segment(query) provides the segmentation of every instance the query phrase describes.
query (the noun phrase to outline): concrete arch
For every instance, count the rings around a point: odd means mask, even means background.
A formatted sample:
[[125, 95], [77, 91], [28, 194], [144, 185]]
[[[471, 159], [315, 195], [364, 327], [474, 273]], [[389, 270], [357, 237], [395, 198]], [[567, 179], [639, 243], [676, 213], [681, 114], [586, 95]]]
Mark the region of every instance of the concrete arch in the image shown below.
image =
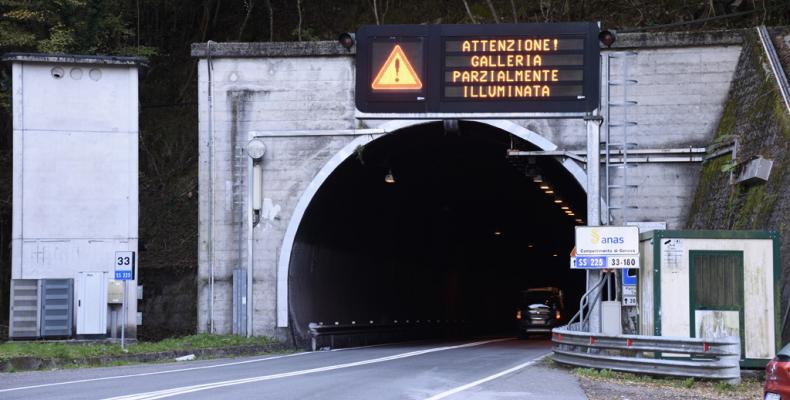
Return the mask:
[[[361, 135], [353, 140], [331, 158], [319, 171], [301, 195], [291, 217], [284, 236], [278, 259], [277, 272], [277, 301], [276, 305], [277, 327], [288, 327], [289, 297], [289, 272], [293, 247], [297, 232], [310, 202], [327, 179], [358, 147], [369, 143], [386, 134], [424, 124], [439, 122], [441, 120], [398, 120], [388, 122], [379, 127], [382, 133]], [[469, 120], [469, 121], [492, 126], [529, 142], [544, 151], [556, 150], [558, 146], [544, 137], [535, 132], [508, 120]], [[561, 164], [574, 178], [586, 193], [587, 175], [581, 166], [571, 159], [566, 159]]]

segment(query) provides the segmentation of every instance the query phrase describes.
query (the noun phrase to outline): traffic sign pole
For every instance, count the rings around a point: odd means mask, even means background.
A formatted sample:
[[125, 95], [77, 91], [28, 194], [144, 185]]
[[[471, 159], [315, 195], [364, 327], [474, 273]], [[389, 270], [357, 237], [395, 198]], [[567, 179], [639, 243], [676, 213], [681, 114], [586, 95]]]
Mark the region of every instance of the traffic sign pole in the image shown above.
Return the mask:
[[127, 307], [128, 281], [135, 279], [135, 268], [136, 266], [135, 251], [116, 251], [114, 259], [115, 271], [115, 280], [123, 280], [123, 286], [122, 311], [121, 334], [121, 347], [125, 352], [125, 326], [127, 322]]
[[[593, 115], [586, 119], [587, 139], [587, 226], [599, 226], [601, 221], [600, 212], [600, 125], [602, 118], [595, 111]], [[601, 332], [601, 289], [599, 288], [591, 293], [592, 301], [589, 310], [589, 331], [595, 333]], [[587, 291], [591, 290], [595, 285], [603, 276], [601, 271], [597, 270], [588, 270], [587, 275]]]
[[127, 294], [127, 286], [128, 280], [124, 280], [124, 285], [122, 305], [122, 311], [121, 334], [121, 347], [125, 352], [125, 328], [127, 317], [127, 298], [126, 300]]

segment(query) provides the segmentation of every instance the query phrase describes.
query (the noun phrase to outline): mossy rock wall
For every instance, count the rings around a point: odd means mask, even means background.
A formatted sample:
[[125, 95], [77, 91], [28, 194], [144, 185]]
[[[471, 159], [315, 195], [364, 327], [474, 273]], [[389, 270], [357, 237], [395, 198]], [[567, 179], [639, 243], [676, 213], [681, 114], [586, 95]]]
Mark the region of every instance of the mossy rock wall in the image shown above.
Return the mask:
[[[787, 228], [790, 221], [790, 176], [788, 169], [790, 165], [790, 118], [757, 35], [753, 32], [745, 34], [744, 47], [730, 89], [730, 93], [710, 148], [733, 140], [737, 141], [736, 159], [729, 154], [711, 159], [704, 163], [687, 225], [688, 229], [769, 230], [778, 231], [781, 235], [782, 272], [781, 277], [781, 303], [780, 315], [784, 314], [790, 295], [790, 233]], [[754, 184], [732, 184], [731, 174], [737, 174], [741, 163], [758, 156], [773, 160], [773, 167], [768, 181]], [[784, 328], [783, 343], [790, 341], [790, 328]], [[779, 36], [788, 35], [786, 29]]]

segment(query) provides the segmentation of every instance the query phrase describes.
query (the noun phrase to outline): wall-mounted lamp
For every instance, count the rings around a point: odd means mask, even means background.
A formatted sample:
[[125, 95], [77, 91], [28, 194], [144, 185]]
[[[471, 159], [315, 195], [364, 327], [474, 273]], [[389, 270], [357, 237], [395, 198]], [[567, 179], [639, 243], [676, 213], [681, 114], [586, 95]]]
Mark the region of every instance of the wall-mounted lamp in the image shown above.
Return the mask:
[[261, 140], [257, 139], [253, 139], [248, 142], [246, 147], [246, 151], [249, 157], [256, 161], [261, 159], [264, 155], [266, 150], [266, 146]]
[[249, 185], [250, 205], [252, 209], [252, 214], [253, 226], [259, 224], [262, 205], [262, 159], [266, 151], [266, 146], [260, 139], [251, 139], [247, 144], [245, 149], [247, 154], [251, 159], [251, 168]]
[[389, 184], [394, 184], [396, 181], [394, 176], [392, 173], [391, 169], [390, 169], [384, 178], [384, 181]]
[[339, 35], [338, 40], [339, 44], [345, 48], [346, 50], [350, 50], [353, 46], [355, 42], [354, 35], [354, 34], [346, 32], [344, 32]]
[[604, 30], [599, 33], [598, 37], [600, 42], [606, 46], [608, 48], [610, 48], [613, 43], [615, 42], [616, 38], [614, 32], [608, 30]]

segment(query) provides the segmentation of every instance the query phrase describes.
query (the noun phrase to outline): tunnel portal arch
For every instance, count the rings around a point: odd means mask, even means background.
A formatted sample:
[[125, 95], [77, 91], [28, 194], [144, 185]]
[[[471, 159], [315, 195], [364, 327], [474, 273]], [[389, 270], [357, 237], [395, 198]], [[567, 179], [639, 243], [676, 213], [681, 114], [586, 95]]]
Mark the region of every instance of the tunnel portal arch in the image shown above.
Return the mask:
[[[289, 325], [289, 276], [294, 245], [299, 228], [311, 202], [331, 174], [345, 161], [354, 154], [357, 148], [373, 142], [386, 135], [392, 134], [398, 131], [432, 123], [440, 122], [440, 120], [394, 120], [383, 124], [379, 128], [382, 133], [362, 134], [350, 142], [328, 160], [312, 180], [301, 195], [290, 219], [280, 248], [277, 266], [276, 303], [277, 326], [286, 329]], [[557, 150], [558, 146], [541, 135], [510, 120], [462, 120], [490, 126], [522, 139], [543, 151]], [[559, 163], [573, 178], [585, 193], [587, 190], [587, 175], [583, 167], [568, 157]]]

